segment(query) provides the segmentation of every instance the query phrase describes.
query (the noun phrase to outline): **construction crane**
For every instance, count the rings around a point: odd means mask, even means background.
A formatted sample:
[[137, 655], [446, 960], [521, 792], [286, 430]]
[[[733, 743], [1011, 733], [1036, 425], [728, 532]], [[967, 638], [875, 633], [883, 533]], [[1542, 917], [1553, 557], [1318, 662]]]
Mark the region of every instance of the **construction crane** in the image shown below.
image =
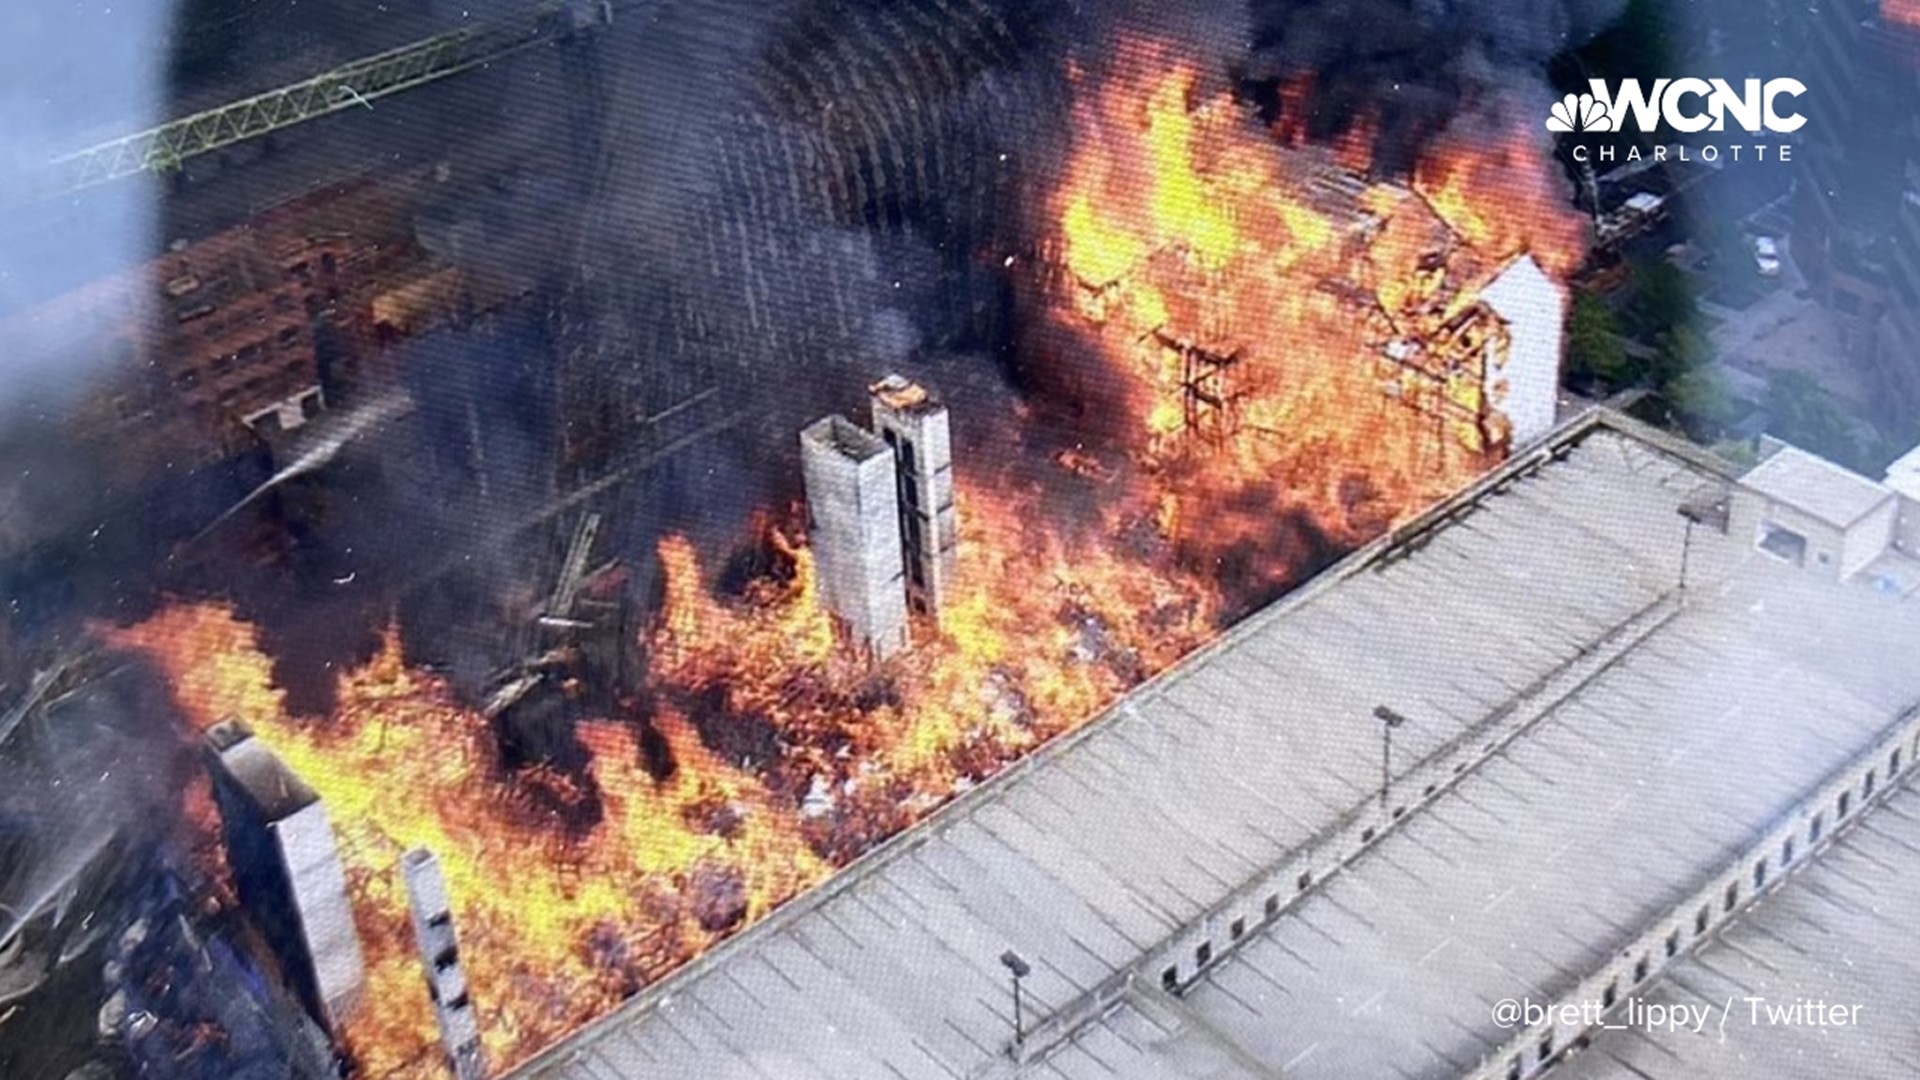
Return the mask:
[[188, 159], [285, 129], [314, 118], [352, 108], [371, 107], [372, 101], [481, 66], [541, 43], [563, 39], [578, 31], [610, 23], [612, 0], [548, 0], [526, 11], [451, 31], [403, 47], [359, 59], [306, 80], [185, 117], [55, 159], [55, 187], [71, 192], [144, 172], [166, 173], [179, 169]]

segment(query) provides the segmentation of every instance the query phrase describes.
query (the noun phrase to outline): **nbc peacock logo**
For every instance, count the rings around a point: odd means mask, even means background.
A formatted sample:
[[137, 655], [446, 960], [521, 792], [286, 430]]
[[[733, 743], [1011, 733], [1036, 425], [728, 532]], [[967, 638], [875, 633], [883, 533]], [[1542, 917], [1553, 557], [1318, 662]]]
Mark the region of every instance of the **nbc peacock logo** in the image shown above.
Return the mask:
[[1545, 127], [1551, 132], [1605, 132], [1615, 130], [1615, 125], [1607, 106], [1590, 93], [1574, 94], [1570, 93], [1551, 107]]

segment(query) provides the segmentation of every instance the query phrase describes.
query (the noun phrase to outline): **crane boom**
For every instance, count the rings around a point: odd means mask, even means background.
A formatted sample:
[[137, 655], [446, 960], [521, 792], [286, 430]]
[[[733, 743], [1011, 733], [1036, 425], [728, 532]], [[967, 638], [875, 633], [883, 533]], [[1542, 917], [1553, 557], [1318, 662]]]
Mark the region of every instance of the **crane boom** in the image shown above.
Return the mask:
[[64, 190], [77, 190], [147, 171], [166, 172], [179, 168], [187, 159], [350, 108], [371, 107], [371, 101], [486, 64], [530, 46], [565, 37], [578, 29], [610, 21], [610, 4], [547, 0], [529, 10], [466, 27], [351, 62], [311, 78], [80, 150], [53, 161]]

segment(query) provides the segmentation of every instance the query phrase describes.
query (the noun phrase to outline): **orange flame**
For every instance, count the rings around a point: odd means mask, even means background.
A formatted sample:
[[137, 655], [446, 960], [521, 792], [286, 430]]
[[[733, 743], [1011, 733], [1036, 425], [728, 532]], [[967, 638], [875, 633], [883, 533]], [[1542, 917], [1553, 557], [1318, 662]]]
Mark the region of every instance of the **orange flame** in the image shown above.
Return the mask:
[[[324, 798], [338, 838], [368, 967], [367, 1003], [350, 1020], [346, 1037], [368, 1076], [415, 1068], [437, 1074], [436, 1029], [412, 935], [398, 858], [409, 847], [427, 846], [441, 856], [488, 1049], [495, 1062], [517, 1061], [724, 935], [705, 927], [684, 894], [690, 877], [706, 872], [738, 873], [752, 918], [826, 875], [827, 867], [800, 839], [797, 815], [772, 803], [754, 781], [708, 755], [684, 725], [670, 719], [663, 727], [684, 767], [662, 784], [645, 774], [631, 727], [606, 721], [586, 725], [581, 737], [595, 750], [591, 773], [606, 796], [604, 817], [585, 838], [571, 842], [541, 817], [528, 793], [534, 777], [501, 775], [486, 721], [455, 703], [439, 681], [406, 668], [393, 632], [371, 662], [341, 677], [339, 709], [322, 720], [289, 717], [253, 628], [219, 605], [182, 603], [132, 628], [103, 630], [112, 643], [145, 651], [160, 664], [189, 718], [203, 729], [229, 716], [240, 719]], [[712, 805], [725, 808], [725, 836], [710, 824]]]
[[1273, 137], [1278, 144], [1289, 147], [1304, 146], [1308, 140], [1308, 113], [1314, 90], [1314, 78], [1310, 72], [1301, 72], [1285, 80], [1278, 89], [1279, 106], [1273, 129]]
[[1445, 220], [1479, 248], [1501, 257], [1529, 251], [1548, 273], [1563, 278], [1577, 270], [1586, 255], [1586, 222], [1553, 193], [1547, 181], [1555, 168], [1531, 129], [1516, 120], [1500, 130], [1471, 137], [1450, 134], [1425, 155], [1415, 171], [1414, 186]]
[[[1487, 438], [1465, 437], [1466, 453], [1435, 444], [1434, 427], [1384, 394], [1374, 360], [1395, 336], [1430, 335], [1469, 302], [1474, 288], [1516, 255], [1530, 252], [1551, 270], [1567, 271], [1584, 257], [1584, 223], [1551, 195], [1551, 169], [1536, 147], [1518, 135], [1482, 147], [1445, 143], [1419, 166], [1412, 188], [1365, 180], [1377, 119], [1366, 113], [1329, 149], [1279, 145], [1302, 139], [1307, 80], [1284, 86], [1281, 127], [1263, 134], [1228, 93], [1194, 101], [1195, 73], [1175, 60], [1157, 55], [1098, 86], [1078, 105], [1076, 127], [1095, 135], [1080, 142], [1057, 197], [1062, 259], [1072, 278], [1057, 302], [1066, 324], [1094, 334], [1111, 374], [1119, 374], [1146, 465], [1166, 471], [1210, 437], [1221, 444], [1170, 487], [1157, 512], [1162, 521], [1208, 520], [1217, 549], [1270, 534], [1273, 513], [1295, 506], [1341, 540], [1361, 540], [1382, 520], [1438, 497], [1487, 463], [1474, 452]], [[1222, 508], [1252, 506], [1244, 517]]]
[[[326, 718], [293, 718], [252, 629], [218, 604], [178, 604], [105, 638], [154, 656], [195, 725], [238, 716], [325, 797], [341, 843], [376, 1004], [350, 1020], [348, 1038], [367, 1076], [437, 1074], [433, 1016], [411, 941], [396, 858], [412, 845], [432, 847], [445, 867], [487, 1047], [497, 1068], [520, 1060], [1060, 732], [1070, 729], [1214, 635], [1227, 618], [1295, 580], [1329, 549], [1358, 544], [1467, 480], [1494, 452], [1445, 437], [1385, 389], [1376, 363], [1388, 339], [1455, 329], [1476, 285], [1519, 250], [1564, 270], [1580, 248], [1545, 193], [1550, 172], [1524, 139], [1487, 148], [1449, 147], [1421, 166], [1412, 189], [1352, 176], [1372, 127], [1360, 122], [1339, 151], [1303, 146], [1304, 82], [1282, 117], [1291, 130], [1263, 133], [1227, 94], [1195, 101], [1195, 69], [1165, 56], [1104, 82], [1081, 76], [1072, 154], [1049, 204], [1060, 265], [1039, 285], [1047, 323], [1082, 345], [1051, 360], [1095, 365], [1097, 382], [1119, 386], [1125, 433], [1115, 444], [1044, 450], [1044, 475], [1014, 468], [1039, 456], [1012, 422], [962, 456], [957, 484], [962, 526], [959, 568], [939, 621], [915, 624], [913, 649], [875, 668], [842, 649], [817, 597], [812, 551], [771, 515], [757, 542], [778, 571], [720, 597], [685, 536], [660, 541], [665, 607], [644, 637], [653, 720], [679, 767], [662, 782], [643, 769], [636, 726], [607, 718], [580, 725], [592, 758], [586, 778], [503, 766], [488, 723], [437, 678], [407, 667], [395, 632], [369, 662], [341, 676], [337, 708]], [[583, 781], [599, 790], [603, 815], [584, 830], [556, 819]], [[730, 733], [767, 730], [760, 750], [716, 752]]]
[[1374, 144], [1378, 137], [1379, 121], [1377, 108], [1370, 107], [1360, 114], [1358, 120], [1333, 140], [1331, 145], [1335, 162], [1342, 168], [1354, 174], [1365, 175], [1371, 167]]

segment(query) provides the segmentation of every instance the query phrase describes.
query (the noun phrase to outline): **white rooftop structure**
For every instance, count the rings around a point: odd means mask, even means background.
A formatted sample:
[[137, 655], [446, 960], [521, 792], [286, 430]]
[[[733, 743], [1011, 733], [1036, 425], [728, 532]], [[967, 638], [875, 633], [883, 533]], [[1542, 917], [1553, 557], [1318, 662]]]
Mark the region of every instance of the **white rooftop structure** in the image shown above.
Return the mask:
[[1489, 366], [1485, 391], [1512, 425], [1512, 446], [1522, 448], [1548, 433], [1556, 419], [1566, 300], [1561, 286], [1529, 255], [1516, 258], [1479, 292], [1480, 298], [1509, 325], [1510, 346], [1501, 364]]
[[809, 542], [815, 554], [821, 600], [854, 645], [881, 660], [907, 647], [908, 617], [895, 453], [886, 441], [837, 414], [813, 422], [799, 433], [809, 526]]
[[1894, 497], [1893, 490], [1794, 446], [1784, 446], [1742, 476], [1742, 484], [1771, 498], [1795, 507], [1836, 528], [1847, 529]]
[[1887, 467], [1884, 484], [1908, 499], [1920, 501], [1920, 446], [1916, 446]]
[[[1861, 657], [1920, 645], [1920, 610], [1896, 603], [1855, 604], [1849, 590], [1780, 568], [1756, 566], [1757, 575], [1720, 581], [1585, 684], [1540, 722], [1383, 838], [1175, 999], [1156, 990], [1129, 994], [1138, 1007], [1106, 1019], [1057, 1053], [1067, 1059], [1112, 1059], [1106, 1043], [1136, 1047], [1140, 1064], [1119, 1074], [1138, 1078], [1210, 1076], [1187, 1065], [1212, 1056], [1260, 1065], [1251, 1075], [1296, 1078], [1463, 1077], [1487, 1067], [1504, 1076], [1510, 1032], [1489, 1021], [1494, 1003], [1509, 997], [1550, 1003], [1609, 966], [1632, 971], [1620, 956], [1667, 912], [1689, 925], [1695, 906], [1684, 901], [1920, 699], [1920, 672], [1868, 671]], [[1025, 1073], [1050, 1078], [1094, 1074], [1075, 1063]], [[1173, 1026], [1148, 1018], [1155, 1009], [1175, 1018]]]
[[1741, 531], [1751, 533], [1757, 548], [1780, 560], [1842, 580], [1865, 580], [1886, 591], [1911, 593], [1909, 580], [1920, 574], [1920, 564], [1913, 560], [1913, 530], [1920, 522], [1893, 490], [1803, 450], [1775, 442], [1776, 449], [1741, 478], [1744, 487], [1755, 494], [1737, 515]]
[[[1489, 1022], [1489, 1006], [1504, 996], [1552, 1000], [1615, 962], [1649, 922], [1694, 893], [1920, 702], [1920, 606], [1764, 558], [1741, 529], [1687, 524], [1680, 507], [1760, 498], [1709, 458], [1608, 413], [1589, 413], [1465, 493], [1353, 556], [1118, 704], [515, 1072], [529, 1080], [1043, 1077], [1047, 1080], [1460, 1075], [1503, 1064], [1510, 1035]], [[1005, 950], [1026, 958], [1027, 1041], [1016, 1049]], [[1383, 737], [1391, 731], [1390, 786], [1382, 790]]]
[[1660, 208], [1664, 201], [1663, 197], [1649, 192], [1639, 192], [1625, 199], [1624, 206], [1639, 213], [1650, 213]]

